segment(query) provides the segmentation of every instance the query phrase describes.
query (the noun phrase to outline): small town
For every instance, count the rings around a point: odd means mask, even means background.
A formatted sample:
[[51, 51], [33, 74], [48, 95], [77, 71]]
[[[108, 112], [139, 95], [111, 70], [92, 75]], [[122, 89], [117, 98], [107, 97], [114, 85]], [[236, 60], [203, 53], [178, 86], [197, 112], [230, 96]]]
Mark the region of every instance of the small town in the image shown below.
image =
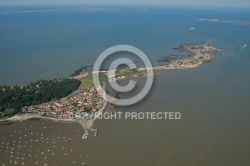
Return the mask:
[[81, 119], [85, 116], [87, 116], [86, 112], [87, 113], [94, 113], [98, 111], [102, 107], [104, 103], [104, 99], [96, 92], [94, 88], [92, 88], [87, 91], [81, 91], [78, 93], [74, 95], [60, 99], [61, 100], [53, 101], [49, 102], [38, 105], [26, 107], [22, 108], [22, 113], [37, 115], [55, 118], [64, 119]]

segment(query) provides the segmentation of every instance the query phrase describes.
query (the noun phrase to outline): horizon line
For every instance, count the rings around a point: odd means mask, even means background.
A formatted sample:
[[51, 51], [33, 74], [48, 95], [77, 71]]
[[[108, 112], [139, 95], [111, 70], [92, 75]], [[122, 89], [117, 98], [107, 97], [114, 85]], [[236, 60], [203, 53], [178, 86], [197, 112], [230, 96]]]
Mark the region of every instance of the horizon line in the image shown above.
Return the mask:
[[0, 8], [5, 7], [50, 7], [65, 7], [67, 6], [72, 7], [70, 6], [79, 7], [85, 7], [83, 6], [89, 7], [94, 6], [99, 7], [97, 6], [102, 7], [106, 6], [106, 7], [110, 6], [123, 7], [155, 7], [160, 8], [173, 7], [177, 7], [184, 8], [182, 7], [195, 8], [229, 8], [233, 9], [242, 8], [246, 9], [250, 8], [250, 6], [228, 6], [216, 5], [218, 6], [212, 5], [184, 5], [166, 4], [125, 4], [127, 3], [121, 4], [117, 4], [113, 3], [107, 4], [98, 4], [88, 3], [86, 4], [2, 4]]

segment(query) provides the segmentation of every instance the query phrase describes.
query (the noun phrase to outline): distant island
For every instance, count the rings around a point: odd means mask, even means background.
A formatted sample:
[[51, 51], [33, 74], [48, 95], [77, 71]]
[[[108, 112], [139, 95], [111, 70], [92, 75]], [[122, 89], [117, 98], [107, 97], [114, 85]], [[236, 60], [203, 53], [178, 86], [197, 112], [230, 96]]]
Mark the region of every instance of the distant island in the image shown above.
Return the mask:
[[250, 20], [228, 20], [216, 18], [201, 18], [196, 20], [201, 21], [208, 21], [215, 22], [230, 23], [237, 23], [250, 24]]
[[[33, 117], [46, 118], [55, 120], [74, 121], [79, 122], [85, 130], [84, 139], [88, 137], [88, 130], [95, 131], [95, 135], [97, 134], [97, 130], [93, 128], [94, 120], [100, 116], [108, 104], [96, 91], [93, 82], [93, 75], [99, 73], [99, 78], [104, 88], [106, 83], [118, 80], [143, 77], [147, 76], [147, 72], [148, 68], [144, 67], [139, 67], [132, 69], [124, 67], [116, 69], [116, 76], [108, 78], [108, 74], [109, 70], [104, 70], [96, 71], [88, 70], [93, 66], [86, 66], [88, 67], [83, 67], [75, 71], [70, 79], [44, 81], [40, 81], [24, 86], [0, 86], [0, 91], [1, 117], [5, 117], [7, 111], [12, 113], [7, 115], [9, 116], [13, 115], [19, 111], [19, 114], [6, 120], [22, 120], [29, 119]], [[186, 52], [188, 56], [182, 59], [168, 59], [164, 58], [161, 62], [165, 62], [165, 64], [152, 67], [153, 72], [152, 75], [158, 73], [162, 70], [177, 69], [189, 69], [198, 67], [203, 64], [213, 61], [215, 58], [217, 53], [220, 49], [213, 46], [207, 42], [200, 44], [183, 44], [176, 48], [175, 49], [182, 52]]]
[[140, 7], [105, 7], [107, 6], [101, 7], [95, 7], [91, 6], [87, 7], [87, 6], [85, 7], [48, 7], [38, 7], [40, 8], [34, 7], [29, 9], [19, 8], [0, 8], [0, 13], [21, 13], [38, 12], [73, 12], [71, 11], [78, 12], [105, 12], [109, 11], [114, 12], [133, 12], [137, 11], [142, 12], [147, 11], [147, 9]]

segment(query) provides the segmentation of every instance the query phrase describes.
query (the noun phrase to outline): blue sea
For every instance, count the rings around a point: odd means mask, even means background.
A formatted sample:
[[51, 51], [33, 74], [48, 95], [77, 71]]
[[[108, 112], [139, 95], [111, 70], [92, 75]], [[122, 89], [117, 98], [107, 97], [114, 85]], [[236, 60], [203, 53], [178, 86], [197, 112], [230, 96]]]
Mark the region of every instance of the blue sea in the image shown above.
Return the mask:
[[[59, 132], [75, 139], [71, 143], [74, 148], [75, 156], [81, 153], [88, 154], [86, 165], [160, 165], [172, 165], [181, 166], [185, 165], [232, 166], [238, 165], [247, 166], [250, 162], [249, 156], [250, 150], [250, 114], [249, 109], [250, 87], [250, 23], [238, 22], [250, 20], [250, 9], [217, 8], [151, 7], [143, 7], [142, 10], [110, 11], [76, 11], [72, 10], [50, 11], [45, 10], [35, 11], [7, 11], [1, 8], [0, 17], [0, 84], [20, 85], [41, 79], [60, 78], [69, 77], [74, 70], [84, 66], [92, 65], [101, 52], [111, 46], [119, 44], [126, 44], [135, 46], [144, 51], [155, 65], [158, 63], [159, 58], [173, 54], [184, 54], [172, 49], [183, 43], [201, 43], [207, 40], [222, 49], [213, 62], [205, 64], [198, 68], [187, 70], [174, 70], [164, 71], [156, 76], [153, 88], [147, 98], [133, 106], [121, 108], [121, 111], [151, 111], [182, 112], [182, 120], [100, 120], [94, 125], [99, 129], [100, 133], [97, 138], [91, 138], [85, 141], [78, 139], [82, 134], [81, 127], [70, 124], [60, 124], [63, 126], [57, 128]], [[7, 138], [16, 125], [3, 126], [0, 131], [3, 136]], [[234, 22], [221, 22], [199, 21], [200, 18], [231, 20], [239, 20]], [[55, 160], [49, 157], [46, 162], [55, 164], [62, 163], [59, 157]], [[9, 159], [5, 156], [1, 162], [7, 163]], [[30, 125], [31, 121], [27, 124], [20, 123], [19, 125]], [[39, 130], [39, 124], [33, 130]]]
[[[217, 46], [227, 50], [236, 52], [240, 50], [243, 45], [249, 43], [249, 25], [238, 23], [223, 23], [203, 21], [196, 21], [200, 18], [219, 18], [229, 20], [250, 20], [250, 13], [248, 10], [236, 9], [208, 9], [204, 8], [198, 9], [173, 8], [147, 9], [136, 11], [125, 11], [121, 12], [113, 11], [57, 11], [59, 12], [42, 10], [38, 11], [25, 12], [25, 8], [17, 8], [16, 11], [9, 11], [3, 8], [0, 14], [0, 84], [24, 84], [41, 79], [69, 77], [74, 70], [87, 65], [92, 65], [101, 52], [111, 46], [119, 44], [126, 44], [135, 46], [144, 51], [151, 59], [154, 64], [161, 57], [174, 53], [172, 49], [183, 43], [199, 43], [208, 40]], [[241, 56], [245, 55], [249, 49], [246, 49]], [[193, 31], [189, 30], [192, 27], [197, 28]]]

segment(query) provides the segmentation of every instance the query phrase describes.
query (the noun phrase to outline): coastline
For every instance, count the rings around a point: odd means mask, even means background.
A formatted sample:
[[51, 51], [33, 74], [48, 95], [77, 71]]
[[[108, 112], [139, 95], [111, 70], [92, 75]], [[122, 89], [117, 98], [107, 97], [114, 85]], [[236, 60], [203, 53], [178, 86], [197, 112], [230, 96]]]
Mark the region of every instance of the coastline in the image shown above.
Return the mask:
[[[161, 70], [172, 69], [187, 69], [199, 67], [201, 65], [213, 61], [216, 57], [216, 53], [221, 49], [211, 46], [207, 41], [203, 44], [182, 44], [175, 49], [179, 51], [188, 53], [187, 58], [177, 60], [173, 60], [168, 63], [161, 65], [155, 66], [150, 69], [144, 67], [140, 67], [133, 69], [128, 68], [116, 69], [120, 73], [115, 76], [107, 79], [110, 81], [122, 80], [132, 78], [139, 78], [147, 76], [147, 70], [151, 70], [155, 71], [149, 74], [154, 75], [160, 73]], [[54, 113], [58, 114], [59, 109], [64, 112], [63, 108], [63, 103], [68, 102], [72, 97], [72, 99], [77, 97], [84, 98], [83, 96], [77, 96], [78, 94], [73, 92], [60, 103], [55, 101], [53, 105], [47, 104], [49, 103], [44, 103], [39, 106], [41, 110], [35, 110], [38, 108], [32, 108], [30, 112], [34, 114], [15, 115], [6, 119], [0, 119], [0, 121], [18, 121], [27, 120], [31, 118], [36, 118], [47, 119], [55, 121], [74, 122], [79, 122], [85, 130], [92, 130], [93, 125], [95, 120], [101, 115], [107, 105], [107, 101], [105, 99], [104, 101], [97, 110], [96, 113], [96, 108], [92, 108], [89, 113], [95, 113], [95, 117], [88, 116], [82, 117], [76, 116], [76, 113], [72, 115], [72, 109], [69, 109], [68, 115], [71, 115], [67, 117], [57, 117], [53, 118], [53, 117], [44, 116], [35, 113]], [[73, 79], [80, 80], [84, 82], [83, 78], [87, 77], [92, 76], [93, 73], [103, 73], [107, 75], [109, 71], [103, 70], [98, 71], [94, 71], [91, 73], [82, 73], [78, 70], [76, 71], [82, 74], [70, 78]], [[95, 90], [90, 90], [88, 97], [92, 99]], [[98, 99], [97, 101], [93, 101], [88, 103], [93, 106], [93, 104], [98, 103]], [[82, 89], [78, 89], [79, 93], [86, 93]], [[51, 111], [50, 109], [52, 106], [55, 108]], [[86, 69], [86, 66], [80, 69]], [[78, 104], [82, 103], [84, 101], [80, 101]], [[104, 83], [104, 90], [105, 88], [105, 80]], [[82, 123], [84, 119], [86, 122]], [[79, 110], [75, 112], [78, 112], [81, 110]], [[67, 104], [70, 105], [70, 102]]]
[[[102, 114], [106, 107], [108, 103], [105, 99], [105, 101], [102, 107], [96, 112], [95, 111], [94, 117], [88, 120], [84, 119], [85, 118], [77, 119], [69, 119], [61, 118], [63, 119], [57, 118], [55, 118], [38, 115], [33, 114], [29, 114], [15, 115], [6, 119], [0, 119], [0, 122], [16, 122], [25, 121], [34, 118], [50, 120], [54, 122], [72, 123], [79, 123], [84, 130], [85, 132], [82, 138], [85, 139], [86, 139], [89, 133], [89, 129], [91, 131], [95, 131], [94, 137], [95, 136], [97, 135], [97, 129], [93, 129], [94, 123]], [[103, 90], [105, 90], [105, 88], [106, 84], [103, 85]]]
[[[115, 77], [109, 78], [110, 81], [118, 80], [135, 77], [141, 77], [146, 76], [147, 73], [144, 72], [147, 70], [151, 70], [151, 69], [157, 71], [169, 69], [187, 69], [199, 67], [200, 65], [211, 62], [212, 61], [216, 58], [216, 53], [222, 49], [220, 49], [212, 45], [207, 41], [202, 44], [182, 44], [176, 48], [173, 48], [176, 50], [182, 52], [188, 53], [187, 57], [183, 59], [174, 59], [174, 60], [166, 58], [166, 57], [161, 60], [157, 61], [164, 62], [166, 63], [154, 66], [150, 69], [149, 68], [145, 67], [141, 67], [135, 68], [137, 73], [135, 73], [131, 74], [130, 68], [116, 69], [119, 74]], [[107, 73], [112, 71], [101, 70], [99, 71], [94, 71], [90, 72], [85, 70], [77, 70], [78, 74], [71, 78], [80, 80], [97, 73], [103, 73], [107, 75]], [[125, 76], [130, 72], [130, 76]], [[139, 72], [140, 76], [137, 76]]]
[[32, 118], [36, 118], [43, 119], [51, 120], [56, 122], [60, 121], [67, 122], [78, 122], [74, 119], [62, 119], [49, 117], [38, 115], [30, 115], [26, 114], [24, 115], [15, 115], [12, 117], [10, 117], [6, 119], [0, 119], [0, 121], [10, 121], [15, 122], [28, 120]]

